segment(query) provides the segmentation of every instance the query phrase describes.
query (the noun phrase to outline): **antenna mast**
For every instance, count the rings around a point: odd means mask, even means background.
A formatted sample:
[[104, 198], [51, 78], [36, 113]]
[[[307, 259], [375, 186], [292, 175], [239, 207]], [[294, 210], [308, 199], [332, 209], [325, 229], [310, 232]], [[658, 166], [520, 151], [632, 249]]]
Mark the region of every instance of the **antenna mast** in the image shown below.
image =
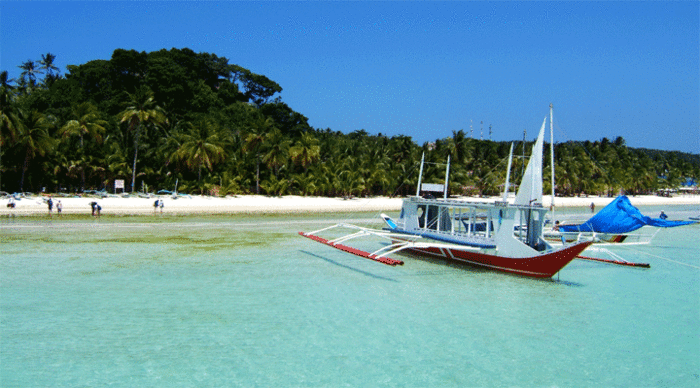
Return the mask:
[[526, 158], [525, 154], [526, 134], [527, 132], [525, 128], [524, 130], [522, 148], [522, 158], [521, 173], [521, 177], [524, 177], [524, 172], [526, 163], [525, 162], [525, 158]]
[[425, 153], [423, 152], [421, 160], [420, 170], [419, 175], [417, 188], [416, 193], [416, 197], [419, 197], [420, 195], [421, 185], [422, 181], [423, 169], [424, 165]]
[[[550, 152], [551, 174], [551, 190], [552, 194], [550, 206], [550, 211], [554, 212], [553, 211], [554, 207], [555, 191], [555, 180], [554, 153], [553, 130], [553, 104], [550, 104]], [[553, 219], [553, 212], [552, 217]]]
[[444, 192], [443, 199], [447, 200], [448, 190], [449, 179], [450, 163], [450, 156], [448, 155], [447, 161], [446, 174], [445, 179]]

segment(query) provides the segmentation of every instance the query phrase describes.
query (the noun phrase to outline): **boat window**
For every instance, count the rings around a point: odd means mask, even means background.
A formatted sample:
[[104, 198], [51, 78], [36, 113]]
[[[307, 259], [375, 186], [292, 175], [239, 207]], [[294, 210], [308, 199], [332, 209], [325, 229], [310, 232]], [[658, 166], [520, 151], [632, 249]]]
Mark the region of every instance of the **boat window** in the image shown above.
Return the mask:
[[426, 206], [424, 205], [418, 205], [417, 210], [418, 223], [420, 228], [424, 228], [425, 226], [425, 216], [424, 218]]
[[429, 229], [433, 230], [437, 230], [438, 224], [438, 216], [439, 210], [438, 206], [429, 205], [427, 209], [427, 224], [426, 228]]
[[441, 207], [440, 223], [439, 228], [440, 231], [449, 232], [453, 231], [452, 230], [452, 225], [451, 220], [450, 209], [446, 207]]

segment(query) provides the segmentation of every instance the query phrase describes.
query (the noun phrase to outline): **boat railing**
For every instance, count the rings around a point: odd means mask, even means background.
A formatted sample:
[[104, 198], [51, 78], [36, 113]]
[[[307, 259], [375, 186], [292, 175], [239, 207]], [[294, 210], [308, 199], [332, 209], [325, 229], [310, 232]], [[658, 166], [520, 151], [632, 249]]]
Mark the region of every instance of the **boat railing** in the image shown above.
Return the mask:
[[[476, 230], [473, 224], [469, 227], [452, 228], [445, 230], [437, 228], [438, 219], [436, 217], [423, 227], [416, 228], [413, 232], [423, 236], [428, 237], [447, 242], [477, 246], [490, 246], [494, 245], [493, 232], [492, 228], [487, 228]], [[461, 218], [457, 215], [452, 220], [460, 222]], [[480, 222], [484, 223], [487, 222], [488, 217], [483, 217]]]
[[522, 209], [534, 209], [541, 210], [544, 206], [540, 203], [533, 203], [529, 205], [520, 205], [507, 202], [500, 200], [495, 200], [492, 202], [480, 202], [457, 199], [427, 198], [413, 196], [408, 198], [409, 200], [418, 204], [434, 205], [444, 207], [467, 208], [479, 208], [484, 209], [496, 207], [497, 208], [504, 208], [506, 207]]

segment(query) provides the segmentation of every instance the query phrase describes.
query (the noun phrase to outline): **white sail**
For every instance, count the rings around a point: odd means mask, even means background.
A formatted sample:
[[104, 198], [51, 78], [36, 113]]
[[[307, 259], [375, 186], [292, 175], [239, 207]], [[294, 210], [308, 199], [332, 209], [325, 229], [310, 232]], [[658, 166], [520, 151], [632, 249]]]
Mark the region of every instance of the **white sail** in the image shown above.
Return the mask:
[[513, 151], [514, 143], [511, 143], [509, 154], [509, 158], [508, 162], [506, 178], [503, 196], [503, 202], [507, 202], [510, 180], [510, 172], [512, 164]]
[[542, 204], [542, 167], [544, 136], [546, 121], [545, 117], [536, 142], [534, 146], [525, 172], [518, 191], [514, 204], [517, 205], [531, 205], [534, 203]]

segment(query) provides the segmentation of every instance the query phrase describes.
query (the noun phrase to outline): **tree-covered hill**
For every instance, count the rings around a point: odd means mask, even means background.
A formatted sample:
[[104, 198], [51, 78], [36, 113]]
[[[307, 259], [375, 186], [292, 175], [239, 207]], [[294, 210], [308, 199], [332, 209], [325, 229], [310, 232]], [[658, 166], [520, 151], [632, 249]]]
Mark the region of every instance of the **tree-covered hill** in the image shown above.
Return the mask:
[[[16, 80], [10, 80], [3, 70], [0, 88], [0, 190], [10, 192], [26, 191], [81, 192], [88, 189], [113, 191], [115, 178], [126, 182], [126, 191], [174, 189], [177, 183], [179, 192], [218, 194], [243, 193], [322, 195], [408, 195], [414, 190], [421, 153], [425, 152], [428, 162], [443, 163], [449, 154], [452, 160], [450, 189], [453, 194], [497, 194], [504, 180], [510, 143], [471, 139], [460, 129], [450, 137], [418, 146], [407, 136], [372, 135], [361, 129], [348, 134], [310, 127], [306, 116], [290, 108], [279, 95], [283, 88], [275, 82], [216, 55], [184, 49], [161, 50], [149, 53], [116, 49], [109, 60], [94, 60], [81, 65], [69, 65], [64, 75], [53, 64], [54, 54], [42, 55], [42, 60], [21, 63], [22, 75]], [[678, 185], [687, 178], [700, 179], [700, 155], [626, 147], [623, 139], [555, 144], [556, 189], [561, 194], [634, 192], [644, 193]], [[444, 178], [444, 165], [429, 164], [425, 176], [438, 182]], [[533, 143], [516, 142], [515, 155], [528, 154]], [[523, 158], [514, 158], [513, 175], [522, 170]]]

